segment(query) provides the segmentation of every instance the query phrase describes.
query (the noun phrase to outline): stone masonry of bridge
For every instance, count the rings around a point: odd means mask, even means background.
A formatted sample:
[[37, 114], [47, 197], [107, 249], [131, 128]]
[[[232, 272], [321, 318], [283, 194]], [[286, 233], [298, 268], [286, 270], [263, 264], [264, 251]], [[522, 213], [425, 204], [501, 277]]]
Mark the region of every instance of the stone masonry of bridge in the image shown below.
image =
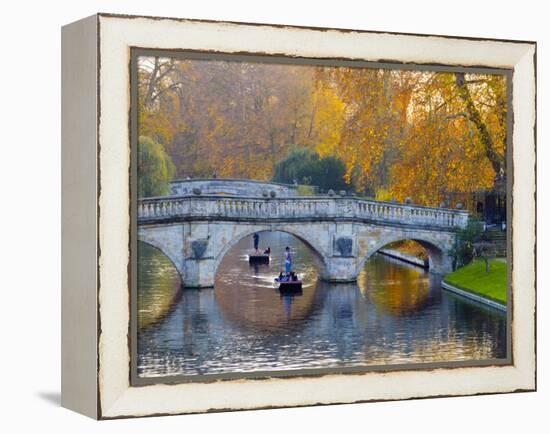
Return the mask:
[[213, 287], [216, 270], [225, 254], [242, 238], [259, 231], [281, 231], [294, 235], [311, 248], [317, 258], [321, 278], [332, 282], [350, 282], [355, 281], [366, 260], [379, 249], [392, 242], [403, 240], [415, 240], [428, 249], [430, 272], [445, 274], [452, 269], [451, 259], [448, 253], [455, 243], [456, 230], [467, 225], [468, 213], [464, 211], [363, 200], [350, 197], [326, 196], [316, 196], [285, 198], [235, 197], [207, 196], [198, 195], [183, 197], [165, 197], [140, 199], [138, 203], [138, 239], [159, 249], [172, 261], [179, 273], [185, 287]]

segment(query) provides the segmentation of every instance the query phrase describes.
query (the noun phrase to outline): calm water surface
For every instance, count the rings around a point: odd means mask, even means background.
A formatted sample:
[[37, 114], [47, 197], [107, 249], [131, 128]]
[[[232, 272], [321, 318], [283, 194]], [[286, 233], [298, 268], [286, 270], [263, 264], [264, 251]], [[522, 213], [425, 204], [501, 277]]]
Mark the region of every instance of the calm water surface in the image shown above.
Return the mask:
[[[304, 244], [287, 233], [261, 233], [260, 247], [271, 246], [273, 259], [269, 265], [249, 266], [247, 257], [252, 245], [251, 236], [242, 240], [226, 255], [219, 267], [213, 289], [181, 290], [178, 274], [168, 259], [155, 249], [144, 244], [139, 244], [138, 307], [138, 376], [144, 377], [319, 368], [326, 368], [421, 362], [477, 360], [506, 357], [506, 316], [498, 311], [475, 304], [441, 290], [440, 280], [421, 269], [376, 254], [368, 261], [355, 284], [328, 284], [317, 279], [316, 258]], [[302, 294], [282, 296], [273, 285], [273, 279], [282, 268], [283, 250], [289, 244], [294, 252], [294, 267], [304, 282]]]

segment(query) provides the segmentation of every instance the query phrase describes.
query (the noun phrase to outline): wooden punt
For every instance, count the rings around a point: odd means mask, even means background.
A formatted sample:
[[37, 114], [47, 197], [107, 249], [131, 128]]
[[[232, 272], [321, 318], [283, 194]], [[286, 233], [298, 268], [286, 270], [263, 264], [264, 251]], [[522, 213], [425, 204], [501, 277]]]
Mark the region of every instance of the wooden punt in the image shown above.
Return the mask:
[[276, 280], [279, 285], [279, 291], [284, 292], [298, 292], [302, 291], [302, 282], [301, 280], [291, 281], [287, 281], [279, 282]]
[[254, 264], [268, 264], [270, 261], [270, 255], [266, 254], [261, 254], [257, 255], [249, 255], [249, 263]]

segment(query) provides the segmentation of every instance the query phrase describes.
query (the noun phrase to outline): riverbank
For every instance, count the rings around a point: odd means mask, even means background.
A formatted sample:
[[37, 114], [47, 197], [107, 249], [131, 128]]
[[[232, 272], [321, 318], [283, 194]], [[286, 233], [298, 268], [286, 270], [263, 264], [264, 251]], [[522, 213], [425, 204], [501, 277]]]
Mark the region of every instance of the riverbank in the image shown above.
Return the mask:
[[484, 260], [479, 259], [449, 274], [443, 279], [442, 286], [446, 289], [502, 310], [506, 310], [507, 298], [507, 287], [506, 283], [507, 271], [507, 263], [497, 259], [492, 259], [489, 261], [490, 265], [490, 269], [489, 273], [486, 272]]

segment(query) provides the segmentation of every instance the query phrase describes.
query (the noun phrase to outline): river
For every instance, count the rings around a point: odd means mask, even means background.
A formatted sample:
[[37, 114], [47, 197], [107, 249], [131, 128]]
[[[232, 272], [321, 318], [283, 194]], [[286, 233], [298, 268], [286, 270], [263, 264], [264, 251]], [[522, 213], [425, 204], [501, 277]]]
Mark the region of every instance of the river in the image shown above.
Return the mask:
[[[276, 371], [298, 369], [333, 368], [411, 363], [483, 360], [506, 357], [506, 315], [490, 308], [473, 303], [441, 289], [439, 278], [417, 267], [377, 254], [367, 261], [355, 284], [331, 284], [318, 280], [316, 257], [308, 247], [292, 236], [281, 232], [263, 232], [260, 238], [260, 247], [271, 246], [272, 259], [269, 265], [250, 266], [246, 257], [252, 246], [251, 236], [241, 240], [225, 256], [217, 272], [214, 289], [183, 289], [177, 273], [170, 261], [154, 248], [140, 242], [138, 250], [138, 322], [137, 371], [139, 377], [156, 377], [172, 375], [223, 374], [234, 372]], [[282, 268], [283, 250], [288, 245], [292, 250], [295, 269], [304, 281], [302, 294], [281, 295], [271, 282]]]

